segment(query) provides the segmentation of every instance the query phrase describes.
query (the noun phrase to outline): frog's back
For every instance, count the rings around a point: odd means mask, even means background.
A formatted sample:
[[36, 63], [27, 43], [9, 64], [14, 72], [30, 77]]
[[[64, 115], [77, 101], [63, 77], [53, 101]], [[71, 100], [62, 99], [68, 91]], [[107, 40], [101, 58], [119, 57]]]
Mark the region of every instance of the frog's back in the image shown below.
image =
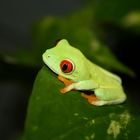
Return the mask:
[[97, 66], [100, 70], [101, 72], [102, 70], [102, 74], [103, 72], [106, 76], [110, 77], [115, 80], [121, 84], [122, 82], [121, 78], [118, 76], [102, 68], [98, 66]]
[[89, 70], [92, 78], [93, 80], [102, 85], [109, 85], [107, 86], [111, 85], [109, 86], [116, 85], [114, 86], [118, 85], [121, 85], [121, 81], [122, 82], [120, 77], [104, 69], [99, 66], [98, 66], [90, 61], [88, 62], [90, 67], [89, 69], [91, 70]]

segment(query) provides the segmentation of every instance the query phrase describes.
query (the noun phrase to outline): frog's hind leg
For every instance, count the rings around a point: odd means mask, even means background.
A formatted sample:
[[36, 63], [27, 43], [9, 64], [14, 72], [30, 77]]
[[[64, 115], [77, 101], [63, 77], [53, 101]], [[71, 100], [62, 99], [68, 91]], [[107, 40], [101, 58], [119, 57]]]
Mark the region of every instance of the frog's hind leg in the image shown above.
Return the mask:
[[[80, 94], [83, 95], [81, 96], [87, 99], [90, 104], [97, 106], [109, 105], [114, 104], [118, 104], [122, 103], [126, 100], [126, 96], [121, 89], [121, 91], [110, 89], [112, 90], [97, 89], [99, 90], [95, 90], [94, 94], [92, 94], [88, 95], [84, 93]], [[118, 91], [121, 95], [122, 96], [118, 96]], [[112, 96], [110, 98], [110, 92]]]
[[104, 101], [98, 100], [96, 96], [94, 95], [88, 95], [84, 93], [81, 93], [81, 96], [85, 98], [85, 100], [86, 98], [88, 102], [93, 105], [97, 106], [101, 106], [106, 104], [108, 102]]
[[97, 99], [95, 95], [88, 95], [82, 92], [81, 95], [83, 97], [88, 100], [89, 103], [92, 104], [94, 104], [92, 103], [97, 101]]
[[97, 106], [109, 105], [114, 104], [119, 104], [124, 102], [125, 100], [125, 98], [121, 98], [121, 99], [112, 100], [112, 101], [98, 100], [94, 102], [90, 103]]
[[122, 103], [126, 100], [126, 96], [122, 89], [112, 89], [114, 88], [106, 90], [104, 89], [99, 89], [95, 90], [95, 95], [97, 99], [95, 102], [92, 102], [93, 105], [100, 106], [105, 105], [118, 104]]

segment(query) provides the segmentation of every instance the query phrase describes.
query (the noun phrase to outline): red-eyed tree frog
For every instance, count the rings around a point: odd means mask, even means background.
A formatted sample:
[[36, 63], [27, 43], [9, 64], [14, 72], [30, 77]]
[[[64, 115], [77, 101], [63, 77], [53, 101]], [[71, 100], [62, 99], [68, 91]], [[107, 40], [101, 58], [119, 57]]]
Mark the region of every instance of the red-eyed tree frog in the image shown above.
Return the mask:
[[[45, 64], [54, 72], [58, 75], [58, 79], [65, 83], [65, 87], [59, 91], [62, 93], [65, 93], [72, 90], [76, 90], [83, 91], [81, 95], [87, 99], [89, 103], [98, 106], [106, 105], [123, 103], [126, 99], [126, 95], [123, 90], [122, 84], [120, 77], [106, 70], [95, 64], [86, 58], [80, 50], [76, 48], [71, 46], [66, 39], [62, 39], [57, 43], [55, 47], [48, 49], [43, 53], [42, 57]], [[86, 91], [92, 91], [95, 93], [93, 94], [86, 94]]]

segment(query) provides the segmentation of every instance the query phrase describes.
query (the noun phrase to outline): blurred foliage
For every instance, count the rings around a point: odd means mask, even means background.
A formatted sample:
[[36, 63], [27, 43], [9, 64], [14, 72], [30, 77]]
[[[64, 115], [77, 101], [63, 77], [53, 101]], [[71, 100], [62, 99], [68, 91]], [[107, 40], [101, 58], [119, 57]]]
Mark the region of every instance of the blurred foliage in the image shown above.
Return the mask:
[[100, 0], [102, 1], [97, 3], [95, 7], [96, 7], [96, 12], [95, 17], [96, 15], [96, 20], [101, 23], [104, 22], [106, 22], [111, 23], [116, 25], [117, 24], [118, 26], [122, 26], [122, 27], [137, 33], [140, 34], [140, 1], [138, 0], [119, 0], [114, 0], [112, 3], [112, 0]]
[[134, 1], [129, 0], [125, 1], [127, 0], [114, 0], [112, 3], [112, 0], [100, 0], [102, 1], [97, 3], [99, 4], [96, 5], [96, 16], [98, 20], [103, 21], [107, 21], [116, 23], [120, 24], [124, 17], [130, 13], [131, 12], [135, 11], [140, 10], [140, 1], [138, 0], [132, 0]]
[[[139, 6], [133, 2], [128, 0], [126, 5], [126, 1], [116, 0], [112, 3], [112, 1], [110, 0], [103, 1], [103, 0], [99, 2], [97, 1], [91, 1], [83, 8], [78, 11], [74, 12], [70, 15], [65, 17], [45, 17], [39, 21], [33, 24], [32, 29], [32, 46], [30, 49], [22, 50], [17, 51], [15, 54], [2, 54], [2, 59], [8, 63], [13, 63], [23, 65], [27, 65], [35, 67], [41, 68], [42, 64], [42, 60], [41, 56], [44, 51], [49, 48], [54, 46], [53, 42], [58, 39], [63, 38], [67, 39], [72, 45], [78, 48], [91, 60], [95, 63], [107, 69], [120, 72], [125, 73], [133, 77], [135, 73], [117, 59], [104, 41], [102, 33], [104, 30], [100, 25], [105, 22], [108, 22], [120, 25], [126, 28], [131, 27], [135, 30], [140, 25], [136, 22], [139, 22], [139, 12], [135, 13], [129, 13], [135, 10], [137, 10]], [[135, 23], [131, 23], [133, 18], [135, 18]]]

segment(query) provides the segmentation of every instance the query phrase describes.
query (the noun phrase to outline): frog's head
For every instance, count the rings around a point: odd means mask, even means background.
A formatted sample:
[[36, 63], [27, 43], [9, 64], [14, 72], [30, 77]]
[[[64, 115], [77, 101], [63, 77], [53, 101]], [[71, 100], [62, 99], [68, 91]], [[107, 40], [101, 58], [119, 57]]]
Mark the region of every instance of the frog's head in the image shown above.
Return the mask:
[[44, 63], [54, 72], [57, 74], [62, 76], [66, 78], [76, 82], [78, 81], [85, 80], [85, 76], [87, 78], [89, 77], [89, 73], [87, 67], [86, 68], [87, 62], [85, 56], [77, 49], [71, 46], [66, 39], [63, 39], [59, 41], [56, 46], [50, 49], [46, 50], [44, 54], [42, 55]]

